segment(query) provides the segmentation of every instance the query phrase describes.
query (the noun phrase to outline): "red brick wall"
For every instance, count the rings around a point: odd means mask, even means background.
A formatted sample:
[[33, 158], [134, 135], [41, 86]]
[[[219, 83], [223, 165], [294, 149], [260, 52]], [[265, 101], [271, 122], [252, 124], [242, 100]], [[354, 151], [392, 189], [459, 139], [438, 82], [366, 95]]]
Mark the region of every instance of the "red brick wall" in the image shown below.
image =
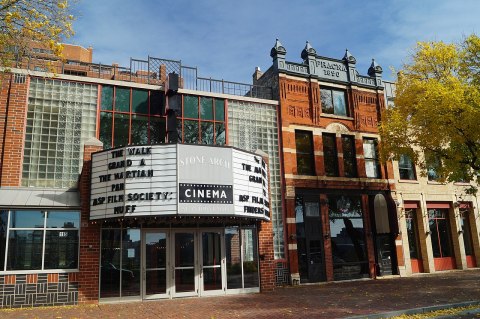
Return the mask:
[[[262, 292], [274, 290], [276, 279], [276, 269], [274, 261], [273, 227], [272, 222], [270, 221], [263, 221], [259, 223], [258, 230], [260, 266], [260, 288]], [[268, 167], [268, 156], [263, 157]], [[270, 180], [270, 174], [267, 179]], [[271, 202], [271, 198], [269, 198], [269, 202]]]
[[99, 224], [89, 221], [90, 201], [91, 162], [91, 154], [104, 149], [99, 146], [88, 145], [89, 142], [85, 143], [84, 152], [83, 166], [79, 184], [80, 197], [81, 201], [81, 231], [80, 242], [79, 271], [78, 275], [79, 289], [78, 303], [97, 303], [99, 295], [99, 278], [100, 236], [101, 228]]
[[25, 76], [25, 83], [14, 83], [12, 74], [2, 74], [0, 77], [0, 146], [1, 150], [0, 171], [0, 187], [5, 186], [20, 186], [21, 184], [23, 153], [25, 130], [27, 108], [28, 96], [29, 78]]

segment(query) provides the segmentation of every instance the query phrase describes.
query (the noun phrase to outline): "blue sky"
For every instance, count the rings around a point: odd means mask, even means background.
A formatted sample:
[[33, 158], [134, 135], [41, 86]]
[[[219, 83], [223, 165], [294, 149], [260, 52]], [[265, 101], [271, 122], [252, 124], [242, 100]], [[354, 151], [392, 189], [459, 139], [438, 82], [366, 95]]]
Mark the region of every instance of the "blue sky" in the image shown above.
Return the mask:
[[383, 67], [385, 79], [394, 79], [390, 67], [398, 70], [407, 59], [417, 41], [433, 41], [460, 42], [464, 36], [474, 33], [480, 34], [480, 0], [421, 0], [417, 1], [361, 0], [289, 0], [245, 0], [191, 0], [78, 0], [73, 11], [77, 19], [74, 24], [75, 36], [67, 41], [84, 47], [93, 46], [93, 62], [107, 64], [118, 63], [122, 66], [129, 66], [129, 58], [145, 59], [149, 56], [177, 60], [181, 60], [184, 65], [198, 67], [200, 76], [239, 82], [251, 83], [251, 76], [258, 65], [263, 72], [271, 66], [270, 50], [278, 37], [286, 49], [288, 61], [301, 62], [300, 54], [308, 39], [319, 55], [339, 59], [343, 57], [346, 48], [357, 58], [357, 71], [365, 75], [373, 57]]

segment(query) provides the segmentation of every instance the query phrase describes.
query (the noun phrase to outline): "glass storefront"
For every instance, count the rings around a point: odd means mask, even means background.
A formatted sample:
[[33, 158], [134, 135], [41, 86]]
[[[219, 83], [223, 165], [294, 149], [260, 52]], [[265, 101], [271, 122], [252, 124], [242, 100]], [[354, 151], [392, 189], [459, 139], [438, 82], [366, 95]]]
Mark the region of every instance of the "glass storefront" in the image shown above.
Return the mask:
[[434, 258], [453, 257], [453, 253], [450, 229], [448, 221], [448, 209], [428, 209], [429, 225], [430, 234], [432, 246], [433, 254]]
[[334, 280], [342, 280], [362, 278], [369, 276], [368, 267], [368, 261], [366, 248], [362, 209], [360, 196], [328, 196], [329, 210], [330, 234], [332, 248]]
[[258, 231], [253, 227], [230, 227], [226, 228], [184, 229], [141, 229], [137, 228], [121, 229], [102, 229], [100, 288], [100, 300], [130, 299], [150, 299], [192, 296], [217, 295], [231, 292], [236, 294], [240, 291], [259, 291]]

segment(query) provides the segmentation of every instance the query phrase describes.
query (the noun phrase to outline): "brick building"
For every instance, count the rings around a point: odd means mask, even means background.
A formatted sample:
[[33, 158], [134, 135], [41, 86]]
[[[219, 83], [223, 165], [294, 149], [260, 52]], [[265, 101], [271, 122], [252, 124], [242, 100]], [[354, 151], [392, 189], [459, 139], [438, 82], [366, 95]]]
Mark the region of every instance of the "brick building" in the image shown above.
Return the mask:
[[308, 42], [301, 54], [302, 64], [286, 61], [286, 50], [278, 40], [271, 51], [274, 65], [263, 74], [256, 74], [254, 83], [273, 86], [279, 96], [281, 120], [282, 160], [286, 231], [285, 235], [288, 265], [293, 283], [304, 283], [373, 277], [397, 273], [397, 266], [402, 264], [403, 260], [401, 247], [396, 245], [398, 230], [395, 206], [391, 196], [393, 175], [391, 165], [380, 164], [378, 156], [378, 124], [382, 110], [385, 106], [381, 67], [373, 61], [367, 76], [360, 75], [356, 69], [356, 60], [347, 50], [342, 60], [320, 57]]
[[[276, 278], [274, 251], [283, 249], [273, 231], [282, 227], [279, 150], [277, 116], [278, 103], [269, 88], [199, 77], [196, 68], [184, 66], [178, 61], [153, 58], [146, 60], [131, 59], [129, 67], [91, 63], [92, 50], [67, 45], [64, 52], [66, 61], [56, 61], [47, 51], [39, 49], [36, 56], [18, 62], [11, 72], [2, 74], [0, 106], [0, 307], [13, 307], [53, 305], [232, 294], [273, 290]], [[54, 72], [44, 68], [48, 59]]]

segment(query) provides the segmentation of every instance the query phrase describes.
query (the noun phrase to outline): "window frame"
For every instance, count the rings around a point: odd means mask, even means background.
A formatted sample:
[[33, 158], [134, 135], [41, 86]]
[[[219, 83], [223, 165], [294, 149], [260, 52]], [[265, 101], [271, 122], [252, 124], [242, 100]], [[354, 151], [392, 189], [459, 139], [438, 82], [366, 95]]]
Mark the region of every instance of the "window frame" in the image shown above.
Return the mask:
[[[343, 162], [344, 172], [344, 176], [350, 178], [354, 178], [358, 177], [358, 166], [356, 155], [357, 157], [356, 146], [356, 140], [354, 135], [350, 135], [342, 134], [341, 137], [342, 148]], [[350, 140], [348, 141], [352, 143], [352, 147], [351, 150], [349, 150], [352, 154], [348, 157], [345, 156], [346, 152], [345, 153], [346, 146], [344, 140]], [[352, 161], [351, 165], [352, 165], [354, 171], [350, 172], [349, 171], [347, 175], [346, 164], [347, 160], [351, 160]], [[349, 174], [352, 173], [351, 175]]]
[[[20, 274], [47, 273], [55, 272], [61, 273], [79, 272], [80, 264], [80, 250], [81, 228], [81, 211], [72, 209], [65, 210], [53, 209], [54, 210], [26, 208], [27, 209], [5, 209], [1, 211], [7, 212], [7, 225], [5, 234], [6, 238], [5, 246], [0, 248], [0, 249], [4, 249], [4, 255], [3, 268], [0, 269], [0, 274]], [[10, 240], [10, 233], [13, 231], [42, 231], [42, 250], [41, 265], [40, 269], [22, 269], [8, 270], [8, 264]], [[73, 231], [77, 232], [76, 264], [77, 262], [76, 268], [45, 268], [45, 258], [47, 234], [50, 231], [64, 231], [66, 232]], [[43, 219], [43, 227], [10, 227], [12, 213], [21, 211], [40, 212], [44, 214]], [[74, 227], [47, 227], [48, 213], [69, 212], [78, 214], [78, 225]]]
[[[411, 158], [409, 156], [405, 154], [401, 154], [399, 159], [398, 161], [398, 165], [399, 179], [402, 180], [411, 180], [409, 181], [417, 180], [417, 177], [415, 165]], [[405, 165], [401, 167], [402, 159], [408, 160], [409, 164], [410, 164], [409, 167]], [[408, 176], [408, 178], [403, 178], [402, 175], [402, 170], [407, 172]]]
[[[303, 175], [314, 176], [316, 173], [315, 165], [314, 144], [313, 133], [312, 131], [300, 130], [295, 130], [295, 142], [296, 158], [296, 162], [297, 174], [299, 175]], [[298, 149], [297, 138], [297, 134], [299, 135], [304, 134], [304, 136], [308, 136], [309, 141], [310, 143], [310, 151], [308, 152], [299, 152]], [[309, 157], [309, 161], [310, 165], [309, 170], [308, 172], [299, 172], [299, 154], [303, 157]]]
[[[363, 140], [363, 154], [365, 165], [365, 173], [367, 178], [372, 178], [381, 179], [382, 177], [380, 166], [378, 151], [378, 140], [379, 139], [375, 138], [364, 137]], [[373, 157], [367, 157], [365, 151], [366, 147], [364, 146], [367, 144], [373, 144]], [[369, 163], [373, 163], [374, 165], [375, 172], [375, 176], [369, 176], [368, 173], [367, 166], [367, 162]]]
[[[321, 110], [322, 114], [327, 114], [335, 116], [350, 117], [350, 115], [347, 95], [347, 91], [343, 89], [339, 89], [328, 87], [320, 87], [320, 94]], [[344, 110], [345, 114], [340, 114], [336, 112], [337, 107], [336, 107], [335, 103], [336, 99], [334, 98], [334, 94], [335, 92], [338, 96], [338, 93], [343, 93], [344, 105]], [[332, 112], [328, 111], [324, 106], [322, 95], [322, 91], [326, 92], [330, 92], [329, 93], [330, 102], [332, 107]]]
[[[340, 177], [339, 170], [339, 160], [337, 142], [337, 138], [335, 133], [330, 133], [324, 132], [322, 134], [324, 166], [325, 171], [325, 175], [331, 177]], [[332, 145], [327, 145], [326, 141]], [[327, 156], [332, 158], [328, 160]], [[327, 166], [328, 168], [329, 171], [327, 171]]]

